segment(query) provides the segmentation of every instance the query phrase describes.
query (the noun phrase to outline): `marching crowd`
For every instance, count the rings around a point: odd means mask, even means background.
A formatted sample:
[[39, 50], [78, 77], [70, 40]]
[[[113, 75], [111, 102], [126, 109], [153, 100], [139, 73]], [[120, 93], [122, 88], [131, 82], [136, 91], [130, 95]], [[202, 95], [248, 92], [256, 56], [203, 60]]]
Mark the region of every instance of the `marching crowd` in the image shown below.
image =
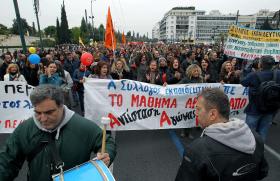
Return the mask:
[[[205, 137], [200, 139], [197, 144], [188, 149], [178, 173], [176, 180], [189, 180], [186, 178], [193, 178], [193, 180], [210, 180], [210, 175], [214, 176], [212, 180], [227, 180], [234, 176], [241, 176], [239, 180], [260, 179], [267, 175], [268, 166], [263, 156], [263, 145], [270, 125], [279, 105], [278, 99], [275, 106], [266, 110], [260, 110], [257, 92], [262, 82], [274, 80], [278, 86], [280, 82], [280, 64], [271, 56], [263, 56], [252, 61], [226, 56], [220, 46], [171, 44], [139, 44], [122, 46], [114, 51], [108, 50], [101, 43], [93, 47], [83, 47], [75, 45], [60, 45], [53, 48], [35, 51], [42, 58], [38, 64], [31, 64], [28, 59], [29, 53], [24, 54], [20, 51], [6, 52], [1, 57], [2, 61], [0, 65], [0, 80], [7, 81], [23, 81], [38, 88], [34, 94], [32, 102], [35, 106], [36, 119], [42, 124], [45, 114], [51, 117], [54, 111], [61, 111], [56, 114], [62, 116], [63, 110], [77, 119], [82, 119], [69, 110], [78, 105], [84, 115], [84, 89], [83, 85], [85, 77], [103, 79], [130, 79], [164, 86], [174, 84], [205, 83], [240, 84], [249, 88], [249, 103], [245, 110], [247, 125], [238, 121], [228, 122], [229, 116], [229, 107], [228, 98], [220, 90], [205, 90], [199, 96], [196, 111], [201, 126], [205, 129], [203, 133]], [[213, 139], [227, 146], [216, 145], [212, 151], [219, 148], [225, 153], [236, 156], [216, 158], [210, 156], [210, 162], [205, 161], [202, 156], [196, 155], [198, 151], [203, 150], [202, 146], [218, 144]], [[63, 91], [66, 108], [62, 108], [63, 102], [54, 95], [48, 97], [43, 86], [49, 84], [60, 87]], [[246, 165], [245, 170], [237, 170], [237, 175], [219, 175], [219, 173], [228, 174], [224, 169], [227, 162], [221, 162], [227, 160], [236, 163], [226, 169], [231, 171], [241, 166], [240, 164], [250, 162], [256, 165]], [[93, 54], [94, 61], [90, 66], [85, 65], [79, 60], [84, 51]], [[212, 124], [226, 124], [230, 129], [224, 131], [229, 133], [224, 136], [219, 128], [211, 127]], [[61, 123], [55, 123], [52, 128], [58, 136]], [[113, 161], [115, 155], [113, 142], [111, 145], [110, 156]], [[51, 92], [56, 92], [55, 87], [46, 87]], [[182, 131], [181, 137], [186, 135], [189, 131]], [[204, 174], [205, 170], [209, 170], [209, 178]], [[211, 154], [211, 150], [204, 150], [206, 155]], [[49, 110], [47, 105], [52, 105], [54, 110]], [[107, 154], [106, 158], [107, 166], [110, 162]], [[218, 164], [215, 169], [211, 160]], [[253, 132], [249, 128], [259, 133], [260, 137]], [[29, 123], [25, 123], [22, 127], [27, 127]], [[49, 129], [41, 125], [44, 131]], [[62, 121], [69, 121], [70, 117], [66, 119]], [[89, 123], [84, 123], [83, 128]], [[232, 141], [232, 145], [226, 145]], [[201, 167], [205, 163], [207, 167]], [[45, 97], [40, 99], [39, 95]], [[194, 162], [190, 161], [195, 158]]]

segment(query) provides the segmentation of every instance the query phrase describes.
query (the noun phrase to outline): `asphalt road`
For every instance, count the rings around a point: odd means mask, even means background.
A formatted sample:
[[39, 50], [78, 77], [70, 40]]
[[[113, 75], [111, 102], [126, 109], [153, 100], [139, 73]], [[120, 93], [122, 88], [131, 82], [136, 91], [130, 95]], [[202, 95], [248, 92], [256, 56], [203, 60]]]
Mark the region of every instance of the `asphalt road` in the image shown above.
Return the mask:
[[[116, 179], [122, 181], [164, 181], [171, 181], [175, 178], [181, 159], [179, 152], [172, 139], [168, 130], [154, 130], [152, 131], [124, 131], [116, 133], [116, 139], [118, 155], [117, 156], [114, 163], [113, 173]], [[278, 181], [280, 177], [279, 167], [280, 169], [280, 159], [266, 150], [265, 155], [270, 167], [269, 173], [268, 177], [263, 180], [268, 181]], [[280, 124], [278, 121], [278, 125], [273, 125], [271, 126], [266, 144], [277, 153], [280, 154], [280, 144], [279, 140], [280, 136]], [[26, 164], [21, 171], [19, 176], [15, 181], [26, 181]], [[0, 134], [0, 146], [2, 146], [9, 134]], [[183, 145], [189, 144], [191, 140], [187, 138], [180, 139]], [[200, 134], [200, 130], [195, 129], [192, 133], [197, 138]], [[174, 132], [178, 135], [179, 129]], [[277, 121], [280, 120], [278, 116]]]

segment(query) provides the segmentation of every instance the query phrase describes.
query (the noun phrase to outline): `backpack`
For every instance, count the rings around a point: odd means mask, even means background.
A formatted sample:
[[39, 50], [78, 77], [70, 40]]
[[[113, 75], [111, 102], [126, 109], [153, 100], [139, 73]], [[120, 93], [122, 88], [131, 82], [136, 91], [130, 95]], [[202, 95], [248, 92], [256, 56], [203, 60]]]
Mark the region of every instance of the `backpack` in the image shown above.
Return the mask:
[[271, 113], [275, 111], [279, 108], [280, 108], [280, 83], [277, 82], [277, 70], [276, 70], [274, 71], [273, 72], [273, 76], [272, 80], [263, 80], [263, 79], [258, 73], [256, 74], [260, 84], [257, 90], [256, 94], [256, 98], [257, 108], [260, 113]]

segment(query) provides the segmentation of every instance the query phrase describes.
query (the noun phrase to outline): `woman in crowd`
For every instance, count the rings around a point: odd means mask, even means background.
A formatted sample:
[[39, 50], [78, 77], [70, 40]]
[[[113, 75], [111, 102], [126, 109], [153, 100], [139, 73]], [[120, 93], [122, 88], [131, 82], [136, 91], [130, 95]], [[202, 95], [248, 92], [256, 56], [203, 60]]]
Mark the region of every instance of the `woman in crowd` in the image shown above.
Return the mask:
[[167, 74], [167, 84], [175, 84], [181, 81], [184, 75], [184, 74], [181, 68], [180, 69], [180, 64], [178, 59], [176, 58], [174, 58], [171, 62], [171, 67], [168, 69]]
[[[196, 64], [192, 64], [187, 68], [185, 77], [178, 83], [181, 84], [186, 84], [199, 83], [203, 83], [204, 81], [202, 76], [202, 72], [200, 67]], [[191, 133], [192, 128], [185, 128], [187, 129], [182, 129], [181, 132], [180, 136], [183, 137], [187, 136], [188, 137], [191, 139], [193, 139], [193, 137]]]
[[208, 83], [210, 82], [211, 74], [209, 67], [209, 64], [208, 60], [204, 59], [201, 61], [200, 68], [201, 66], [201, 68], [203, 80], [204, 82]]
[[241, 81], [238, 79], [240, 79], [238, 75], [237, 75], [233, 69], [233, 67], [230, 61], [225, 61], [222, 65], [221, 69], [220, 78], [220, 83], [231, 84], [237, 84]]
[[45, 73], [40, 75], [39, 83], [40, 85], [43, 84], [51, 84], [59, 86], [61, 86], [63, 82], [62, 83], [62, 79], [59, 75], [57, 71], [57, 64], [56, 66], [55, 62], [48, 62], [44, 70], [45, 72]]
[[159, 72], [157, 62], [156, 60], [152, 60], [152, 62], [151, 60], [148, 68], [146, 72], [143, 76], [144, 76], [143, 79], [144, 81], [142, 82], [145, 82], [153, 84], [161, 85], [163, 84], [161, 76]]
[[111, 74], [112, 78], [116, 80], [125, 79], [131, 79], [131, 78], [130, 74], [129, 69], [124, 58], [119, 58], [119, 59], [113, 62], [111, 70]]
[[202, 71], [200, 67], [196, 64], [192, 64], [187, 68], [185, 76], [179, 83], [180, 84], [199, 83], [203, 83], [204, 81], [202, 75]]
[[19, 68], [17, 64], [12, 63], [10, 64], [9, 64], [6, 70], [6, 74], [4, 76], [4, 81], [21, 81], [26, 82], [25, 77], [20, 73]]
[[166, 78], [167, 75], [166, 75], [168, 68], [167, 60], [163, 57], [160, 57], [159, 60], [159, 73], [160, 73], [163, 84], [166, 84], [167, 80], [167, 76]]
[[88, 77], [91, 78], [106, 79], [112, 79], [112, 76], [110, 74], [110, 67], [108, 63], [104, 61], [99, 61], [97, 65], [95, 74], [92, 75], [92, 74]]
[[142, 79], [144, 78], [143, 76], [145, 73], [148, 67], [148, 62], [149, 62], [145, 54], [143, 53], [142, 52], [139, 56], [138, 54], [136, 58], [135, 56], [135, 60], [137, 75], [137, 81], [141, 81], [141, 82], [145, 81]]

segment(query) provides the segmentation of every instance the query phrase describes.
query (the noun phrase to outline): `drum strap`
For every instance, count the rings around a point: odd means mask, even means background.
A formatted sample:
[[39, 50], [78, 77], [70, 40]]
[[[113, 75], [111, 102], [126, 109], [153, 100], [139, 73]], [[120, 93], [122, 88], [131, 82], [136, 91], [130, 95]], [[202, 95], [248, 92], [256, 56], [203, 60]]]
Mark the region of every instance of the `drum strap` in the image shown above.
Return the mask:
[[102, 177], [103, 181], [108, 181], [108, 178], [107, 177], [99, 166], [95, 161], [91, 161], [91, 162], [96, 168]]
[[[64, 163], [61, 158], [60, 156], [57, 148], [53, 137], [51, 136], [50, 135], [49, 143], [51, 155], [51, 161], [53, 165], [52, 164], [53, 168], [54, 166], [53, 171], [58, 171], [61, 173], [59, 174], [63, 174], [63, 169]], [[61, 176], [59, 177], [63, 177], [63, 175], [59, 175]], [[63, 178], [60, 179], [63, 181]]]

